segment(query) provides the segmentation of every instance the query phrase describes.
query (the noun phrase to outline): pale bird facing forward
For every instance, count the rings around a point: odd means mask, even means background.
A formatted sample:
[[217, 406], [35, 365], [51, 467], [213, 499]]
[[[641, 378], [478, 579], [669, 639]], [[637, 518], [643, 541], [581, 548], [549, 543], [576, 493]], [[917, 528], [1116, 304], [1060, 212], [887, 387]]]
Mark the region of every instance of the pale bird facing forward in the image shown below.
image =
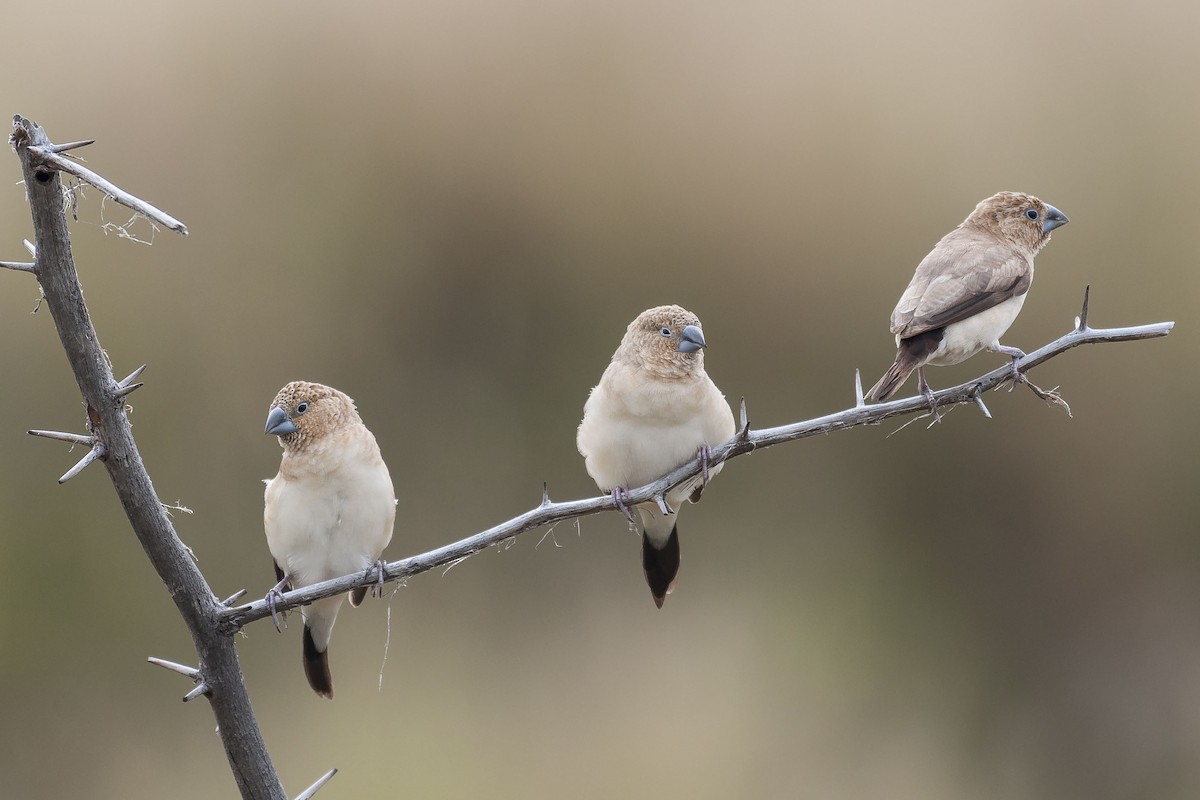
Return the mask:
[[[374, 567], [391, 538], [397, 505], [392, 482], [373, 434], [365, 427], [351, 399], [340, 391], [320, 384], [297, 381], [284, 385], [272, 403], [264, 432], [278, 436], [283, 452], [278, 475], [266, 483], [264, 520], [265, 532], [279, 583], [273, 594], [286, 586], [296, 589]], [[307, 680], [316, 693], [332, 699], [333, 691], [327, 652], [331, 633], [344, 596], [338, 595], [304, 605], [303, 662]], [[348, 594], [352, 606], [359, 606], [367, 591], [361, 586]]]
[[[707, 346], [697, 317], [679, 306], [669, 305], [646, 310], [631, 323], [598, 384], [590, 393], [576, 440], [587, 470], [602, 491], [612, 494], [623, 511], [622, 493], [660, 478], [698, 455], [706, 460], [709, 450], [732, 437], [736, 428], [730, 407], [704, 370], [702, 349]], [[706, 479], [720, 471], [719, 464], [670, 491], [664, 499], [673, 513], [666, 516], [654, 501], [635, 506], [641, 522], [643, 569], [655, 603], [660, 608], [674, 584], [681, 561], [676, 520], [683, 501], [698, 502]]]
[[918, 389], [933, 407], [933, 394], [925, 379], [924, 367], [958, 364], [984, 349], [1011, 356], [1013, 381], [1021, 379], [1015, 363], [1025, 353], [998, 342], [1021, 310], [1034, 275], [1034, 257], [1049, 241], [1051, 232], [1069, 221], [1061, 211], [1031, 195], [1004, 191], [980, 202], [964, 222], [940, 240], [920, 264], [892, 314], [891, 330], [899, 348], [893, 364], [865, 397], [868, 402], [882, 402], [893, 396], [915, 369], [918, 374]]

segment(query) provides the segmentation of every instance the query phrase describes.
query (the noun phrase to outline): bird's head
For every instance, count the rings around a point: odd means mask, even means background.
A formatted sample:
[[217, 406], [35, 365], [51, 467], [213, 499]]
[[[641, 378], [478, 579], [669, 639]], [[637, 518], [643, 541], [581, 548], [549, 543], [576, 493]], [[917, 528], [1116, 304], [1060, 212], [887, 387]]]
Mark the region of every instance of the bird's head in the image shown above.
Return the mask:
[[674, 377], [692, 374], [703, 368], [703, 350], [706, 344], [699, 320], [694, 314], [676, 305], [667, 305], [653, 308], [643, 312], [629, 325], [619, 352], [632, 361], [664, 377]]
[[321, 438], [325, 433], [339, 428], [347, 422], [358, 420], [358, 415], [352, 400], [348, 396], [334, 388], [320, 384], [301, 381], [294, 381], [284, 386], [272, 401], [264, 433], [277, 436], [285, 450], [296, 449]]
[[1051, 232], [1069, 221], [1065, 214], [1034, 196], [1016, 192], [1000, 192], [980, 202], [967, 220], [991, 231], [1002, 239], [1026, 249], [1035, 254], [1049, 242]]

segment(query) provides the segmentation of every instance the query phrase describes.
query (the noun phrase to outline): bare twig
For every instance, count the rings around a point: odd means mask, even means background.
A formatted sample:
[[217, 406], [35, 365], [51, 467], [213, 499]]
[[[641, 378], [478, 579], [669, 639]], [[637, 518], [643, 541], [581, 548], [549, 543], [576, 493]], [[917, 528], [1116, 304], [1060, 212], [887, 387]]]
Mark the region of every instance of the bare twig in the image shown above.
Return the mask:
[[62, 151], [90, 144], [93, 140], [70, 143], [66, 145], [55, 145], [47, 140], [43, 142], [32, 140], [30, 131], [35, 125], [18, 114], [13, 120], [14, 130], [9, 142], [15, 150], [24, 151], [35, 172], [35, 181], [46, 182], [49, 172], [65, 172], [95, 187], [119, 203], [157, 223], [182, 235], [187, 235], [188, 231], [183, 223], [139, 198], [121, 189], [101, 176], [68, 157], [61, 155]]
[[36, 264], [29, 262], [14, 262], [0, 261], [0, 268], [2, 268], [19, 271], [24, 271], [32, 273], [36, 273]]
[[[610, 495], [568, 502], [549, 502], [546, 490], [541, 503], [533, 509], [485, 531], [425, 553], [387, 563], [386, 580], [404, 579], [441, 566], [451, 565], [489, 547], [535, 528], [606, 511], [619, 510]], [[862, 403], [861, 380], [856, 379], [855, 406], [831, 415], [771, 428], [750, 430], [743, 397], [741, 412], [742, 429], [730, 440], [711, 450], [710, 467], [760, 448], [863, 425], [873, 425], [895, 416], [930, 412], [929, 402], [920, 395], [875, 405]], [[1018, 369], [1023, 373], [1074, 347], [1085, 344], [1149, 339], [1167, 335], [1173, 327], [1173, 321], [1148, 325], [1094, 330], [1083, 325], [1017, 361]], [[293, 590], [276, 599], [275, 608], [281, 611], [372, 584], [374, 569]], [[975, 404], [990, 417], [980, 395], [1012, 378], [1011, 367], [1007, 364], [974, 380], [934, 393], [937, 407], [961, 404]], [[649, 484], [622, 494], [622, 502], [628, 506], [657, 500], [674, 487], [699, 474], [702, 467], [697, 457], [669, 474]], [[270, 615], [267, 602], [263, 599], [225, 610], [223, 614], [234, 629]]]

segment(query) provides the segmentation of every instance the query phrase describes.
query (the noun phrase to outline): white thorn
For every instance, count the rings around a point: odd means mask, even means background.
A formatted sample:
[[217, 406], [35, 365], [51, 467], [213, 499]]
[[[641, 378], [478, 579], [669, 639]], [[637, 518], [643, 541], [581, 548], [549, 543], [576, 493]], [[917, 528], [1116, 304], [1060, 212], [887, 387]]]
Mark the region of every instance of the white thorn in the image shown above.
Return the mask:
[[194, 680], [200, 679], [200, 671], [195, 668], [162, 659], [155, 657], [148, 657], [148, 662], [183, 675]]
[[337, 769], [335, 768], [329, 771], [294, 799], [297, 800], [310, 800], [316, 793], [322, 787], [337, 773]]

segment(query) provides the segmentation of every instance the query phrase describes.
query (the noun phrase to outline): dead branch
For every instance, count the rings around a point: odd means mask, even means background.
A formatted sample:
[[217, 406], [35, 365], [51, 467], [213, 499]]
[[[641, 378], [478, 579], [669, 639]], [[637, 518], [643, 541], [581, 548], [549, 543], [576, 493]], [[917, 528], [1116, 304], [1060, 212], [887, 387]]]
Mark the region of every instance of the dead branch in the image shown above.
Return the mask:
[[97, 461], [104, 464], [134, 531], [189, 629], [199, 658], [196, 693], [208, 695], [233, 775], [243, 798], [286, 800], [286, 795], [270, 759], [246, 692], [233, 641], [220, 623], [224, 605], [213, 594], [186, 547], [178, 537], [154, 489], [138, 451], [126, 413], [124, 396], [135, 388], [140, 369], [121, 382], [115, 380], [85, 305], [71, 250], [59, 171], [66, 171], [96, 186], [119, 202], [182, 234], [185, 226], [59, 154], [70, 146], [55, 146], [40, 127], [18, 115], [10, 141], [21, 162], [35, 233], [33, 272], [37, 278], [87, 409], [89, 435], [59, 434], [51, 437], [89, 446], [89, 452], [60, 482]]

